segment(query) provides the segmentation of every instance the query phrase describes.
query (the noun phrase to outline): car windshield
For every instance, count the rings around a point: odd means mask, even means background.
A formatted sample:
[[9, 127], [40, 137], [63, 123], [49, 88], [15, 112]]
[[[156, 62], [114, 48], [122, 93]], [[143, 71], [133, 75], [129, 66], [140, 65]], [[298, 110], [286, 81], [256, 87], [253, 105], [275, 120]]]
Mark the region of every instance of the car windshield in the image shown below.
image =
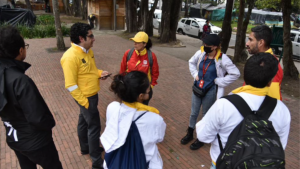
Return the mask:
[[[201, 24], [199, 25], [205, 25], [207, 23], [203, 21], [201, 21], [197, 22]], [[214, 25], [210, 23], [210, 26], [214, 26]]]

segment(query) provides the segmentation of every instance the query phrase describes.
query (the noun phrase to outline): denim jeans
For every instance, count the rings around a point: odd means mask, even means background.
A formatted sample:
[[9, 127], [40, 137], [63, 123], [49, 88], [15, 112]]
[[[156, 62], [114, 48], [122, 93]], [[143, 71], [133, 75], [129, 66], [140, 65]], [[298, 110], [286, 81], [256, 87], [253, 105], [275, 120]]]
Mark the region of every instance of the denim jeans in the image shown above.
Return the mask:
[[204, 97], [200, 98], [193, 94], [192, 95], [192, 103], [190, 119], [189, 126], [190, 127], [194, 129], [197, 121], [197, 120], [200, 110], [202, 104], [202, 108], [203, 116], [204, 116], [211, 106], [212, 106], [216, 99], [216, 85], [215, 85], [211, 87]]
[[211, 169], [216, 169], [216, 167], [213, 163], [213, 161], [210, 168]]

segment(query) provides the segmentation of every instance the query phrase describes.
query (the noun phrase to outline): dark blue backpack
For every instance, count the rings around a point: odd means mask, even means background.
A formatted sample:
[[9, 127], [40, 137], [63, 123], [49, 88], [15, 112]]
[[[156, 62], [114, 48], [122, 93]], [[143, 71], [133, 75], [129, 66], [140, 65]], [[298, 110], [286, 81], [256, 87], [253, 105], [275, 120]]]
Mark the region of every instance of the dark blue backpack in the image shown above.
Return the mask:
[[137, 119], [133, 121], [129, 130], [128, 135], [124, 144], [124, 145], [113, 151], [105, 154], [105, 161], [107, 165], [108, 169], [147, 169], [149, 165], [149, 161], [147, 164], [145, 154], [141, 138], [137, 127], [135, 123], [138, 119], [142, 117], [146, 112], [142, 113]]

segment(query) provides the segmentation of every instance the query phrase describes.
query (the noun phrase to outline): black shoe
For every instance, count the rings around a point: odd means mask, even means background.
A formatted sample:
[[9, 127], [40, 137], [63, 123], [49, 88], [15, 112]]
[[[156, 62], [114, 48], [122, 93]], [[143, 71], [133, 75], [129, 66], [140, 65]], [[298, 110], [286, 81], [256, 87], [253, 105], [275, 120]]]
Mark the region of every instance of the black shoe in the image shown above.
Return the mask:
[[190, 149], [193, 150], [197, 150], [203, 146], [204, 146], [204, 143], [199, 141], [200, 140], [196, 139], [195, 142], [190, 145]]
[[187, 130], [187, 132], [186, 136], [181, 139], [181, 144], [185, 145], [186, 144], [190, 142], [192, 139], [193, 141], [193, 133], [194, 129], [189, 127]]
[[90, 153], [87, 151], [81, 151], [81, 155], [86, 155]]

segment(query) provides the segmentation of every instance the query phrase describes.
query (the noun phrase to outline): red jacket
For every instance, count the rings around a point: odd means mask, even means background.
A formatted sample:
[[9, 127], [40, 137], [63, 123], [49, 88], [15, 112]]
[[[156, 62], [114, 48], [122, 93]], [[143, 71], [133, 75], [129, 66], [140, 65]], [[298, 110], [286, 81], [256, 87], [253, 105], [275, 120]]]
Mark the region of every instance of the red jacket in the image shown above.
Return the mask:
[[150, 66], [148, 58], [148, 53], [147, 53], [144, 55], [140, 56], [134, 51], [130, 59], [127, 64], [127, 56], [130, 50], [129, 48], [124, 54], [121, 64], [120, 68], [120, 72], [121, 74], [125, 72], [127, 73], [133, 71], [139, 71], [143, 72], [147, 74], [152, 86], [154, 86], [157, 84], [157, 80], [159, 75], [159, 68], [156, 56], [152, 51], [153, 64], [152, 67], [152, 72], [150, 72]]

